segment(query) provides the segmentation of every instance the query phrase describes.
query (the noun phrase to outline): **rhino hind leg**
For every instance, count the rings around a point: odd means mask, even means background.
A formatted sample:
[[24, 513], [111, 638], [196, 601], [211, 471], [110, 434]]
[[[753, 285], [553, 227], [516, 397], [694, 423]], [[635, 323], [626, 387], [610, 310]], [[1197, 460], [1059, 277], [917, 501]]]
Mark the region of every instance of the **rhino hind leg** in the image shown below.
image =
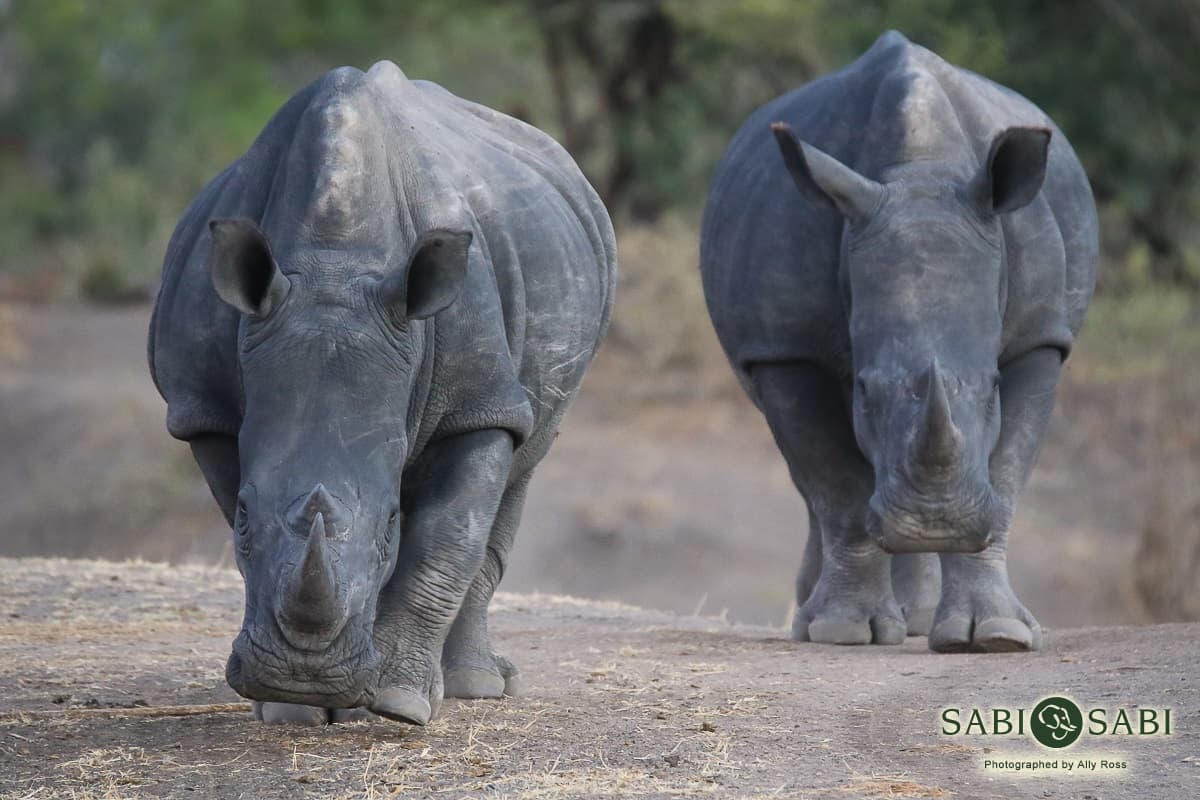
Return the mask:
[[796, 588], [796, 599], [798, 607], [802, 606], [811, 595], [820, 577], [821, 567], [823, 557], [822, 550], [822, 534], [819, 520], [809, 508], [809, 528], [800, 570], [797, 577]]
[[496, 698], [519, 695], [520, 688], [520, 671], [506, 658], [495, 653], [492, 647], [488, 626], [488, 608], [492, 597], [503, 575], [518, 525], [532, 472], [527, 472], [507, 489], [501, 501], [489, 539], [487, 556], [466, 597], [447, 638], [442, 655], [442, 665], [445, 697], [462, 698]]
[[891, 571], [893, 590], [904, 614], [908, 636], [924, 636], [930, 633], [941, 592], [941, 572], [937, 555], [931, 552], [893, 555]]
[[895, 644], [904, 641], [907, 627], [891, 586], [890, 557], [868, 538], [864, 526], [866, 505], [873, 490], [873, 471], [859, 453], [837, 380], [813, 363], [757, 364], [750, 373], [756, 397], [787, 463], [793, 480], [809, 506], [811, 535], [820, 535], [820, 543], [812, 542], [806, 549], [805, 563], [797, 581], [798, 608], [793, 624], [794, 640], [839, 644]]

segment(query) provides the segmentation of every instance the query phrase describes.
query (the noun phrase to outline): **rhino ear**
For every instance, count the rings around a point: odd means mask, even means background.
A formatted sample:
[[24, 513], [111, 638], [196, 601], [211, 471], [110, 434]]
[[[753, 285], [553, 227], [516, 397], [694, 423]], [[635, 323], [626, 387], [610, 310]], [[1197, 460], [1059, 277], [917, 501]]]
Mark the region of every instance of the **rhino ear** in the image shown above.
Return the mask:
[[1051, 133], [1050, 129], [1039, 127], [1011, 127], [999, 133], [992, 142], [982, 183], [983, 202], [994, 214], [1004, 214], [1020, 209], [1033, 200], [1041, 188], [1045, 177]]
[[272, 255], [266, 236], [252, 220], [241, 218], [213, 219], [209, 224], [212, 237], [212, 246], [209, 263], [213, 287], [222, 300], [252, 318], [264, 318], [280, 305], [290, 288], [290, 283], [279, 269]]
[[392, 272], [381, 280], [379, 292], [381, 299], [407, 319], [417, 320], [431, 317], [447, 307], [459, 296], [466, 279], [469, 250], [472, 239], [472, 232], [443, 229], [436, 229], [421, 234], [412, 250], [406, 267]]
[[875, 209], [883, 192], [881, 185], [815, 148], [800, 141], [790, 126], [782, 122], [775, 122], [771, 126], [786, 167], [800, 190], [809, 199], [832, 207], [851, 220], [862, 220]]

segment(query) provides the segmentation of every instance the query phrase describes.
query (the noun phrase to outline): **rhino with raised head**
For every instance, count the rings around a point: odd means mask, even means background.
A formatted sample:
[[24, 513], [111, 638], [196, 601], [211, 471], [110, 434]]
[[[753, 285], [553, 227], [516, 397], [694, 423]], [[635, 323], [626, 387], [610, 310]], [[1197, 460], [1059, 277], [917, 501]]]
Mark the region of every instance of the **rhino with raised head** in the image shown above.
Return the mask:
[[570, 157], [550, 137], [523, 123], [460, 98], [431, 83], [409, 80], [389, 61], [364, 73], [348, 67], [327, 73], [285, 103], [246, 153], [206, 186], [186, 211], [169, 245], [149, 339], [150, 368], [167, 406], [167, 429], [190, 446], [233, 532], [237, 563], [245, 579], [245, 618], [227, 667], [227, 679], [265, 721], [321, 722], [358, 716], [363, 708], [409, 723], [427, 723], [444, 697], [495, 697], [514, 689], [516, 669], [491, 649], [486, 608], [504, 569], [533, 469], [546, 454], [610, 319], [616, 266], [613, 230], [605, 209]]
[[829, 643], [897, 643], [909, 634], [928, 634], [932, 650], [1036, 650], [1042, 636], [1037, 622], [1011, 590], [1006, 567], [1007, 534], [1016, 498], [1028, 476], [1054, 403], [1056, 385], [1092, 294], [1098, 259], [1098, 220], [1087, 177], [1066, 139], [1043, 112], [1014, 92], [951, 64], [891, 31], [849, 66], [779, 98], [756, 111], [738, 132], [717, 170], [703, 219], [701, 267], [707, 303], [719, 338], [743, 386], [765, 416], [809, 510], [809, 537], [797, 585], [794, 638]]

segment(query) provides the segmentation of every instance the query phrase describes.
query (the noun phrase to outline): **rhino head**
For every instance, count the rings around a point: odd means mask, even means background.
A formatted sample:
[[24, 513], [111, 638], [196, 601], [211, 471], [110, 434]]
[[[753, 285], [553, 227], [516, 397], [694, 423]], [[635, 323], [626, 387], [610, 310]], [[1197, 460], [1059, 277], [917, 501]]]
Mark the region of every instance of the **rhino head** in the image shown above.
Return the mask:
[[417, 238], [404, 263], [348, 266], [348, 260], [367, 257], [352, 251], [298, 249], [278, 263], [265, 233], [250, 219], [213, 220], [210, 272], [218, 297], [241, 312], [238, 352], [244, 407], [239, 435], [240, 487], [233, 524], [237, 564], [245, 580], [245, 618], [227, 667], [227, 681], [242, 695], [253, 699], [348, 708], [368, 702], [380, 668], [373, 633], [380, 593], [392, 575], [402, 551], [401, 475], [408, 451], [410, 403], [430, 342], [419, 322], [453, 303], [464, 283], [471, 233], [436, 229]]
[[785, 123], [772, 126], [786, 165], [802, 194], [844, 216], [839, 279], [849, 325], [853, 370], [846, 388], [859, 448], [874, 468], [875, 486], [865, 520], [867, 531], [889, 552], [978, 552], [1011, 520], [1011, 506], [993, 487], [988, 462], [1000, 436], [1000, 358], [1007, 273], [1001, 218], [1036, 199], [1045, 178], [1050, 131], [1043, 128], [1012, 127], [997, 134], [982, 165], [920, 161], [889, 168], [883, 183], [871, 179], [798, 139]]

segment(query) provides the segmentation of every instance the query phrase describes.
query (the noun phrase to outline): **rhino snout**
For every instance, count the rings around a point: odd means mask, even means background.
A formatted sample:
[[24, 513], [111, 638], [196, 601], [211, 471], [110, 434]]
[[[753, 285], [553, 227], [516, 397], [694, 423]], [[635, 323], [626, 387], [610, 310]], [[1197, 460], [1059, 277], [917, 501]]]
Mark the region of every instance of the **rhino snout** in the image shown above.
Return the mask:
[[226, 681], [238, 694], [249, 699], [270, 702], [296, 703], [334, 708], [356, 707], [367, 703], [375, 693], [379, 660], [369, 636], [366, 645], [359, 647], [345, 636], [324, 653], [317, 655], [291, 649], [281, 637], [265, 636], [259, 631], [254, 635], [244, 629], [234, 643], [226, 668]]

